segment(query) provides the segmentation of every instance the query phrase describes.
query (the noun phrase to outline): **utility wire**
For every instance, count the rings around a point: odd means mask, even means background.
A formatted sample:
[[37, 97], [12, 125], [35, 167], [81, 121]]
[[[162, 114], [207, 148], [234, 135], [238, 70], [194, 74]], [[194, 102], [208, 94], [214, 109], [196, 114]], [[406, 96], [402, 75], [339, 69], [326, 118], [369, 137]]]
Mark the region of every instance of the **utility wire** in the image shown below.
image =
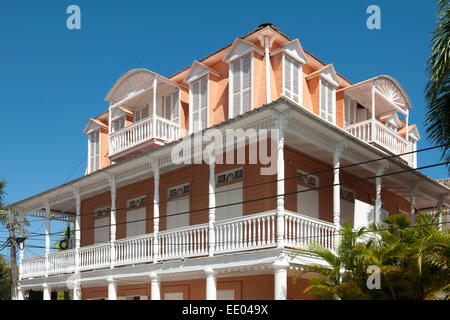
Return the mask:
[[[442, 144], [444, 145], [435, 146], [416, 150], [400, 154], [392, 155], [388, 156], [365, 161], [347, 165], [341, 166], [340, 165], [339, 169], [343, 169], [370, 163], [398, 157], [409, 154], [422, 152], [427, 151], [445, 146], [450, 145], [450, 144]], [[285, 181], [297, 178], [297, 175], [286, 178], [274, 180], [240, 187], [238, 187], [222, 191], [218, 191], [214, 193], [216, 194], [243, 189], [246, 189], [259, 186], [278, 182], [279, 181]], [[115, 210], [116, 212], [124, 210], [127, 210], [145, 207], [150, 207], [156, 204], [165, 204], [174, 200], [166, 200], [148, 204], [147, 205], [133, 208], [116, 208]], [[307, 176], [320, 174], [336, 170], [335, 168], [329, 168], [309, 173], [301, 174], [307, 177]], [[207, 197], [212, 193], [204, 193], [206, 194], [192, 195], [191, 194], [190, 198], [196, 198]], [[97, 213], [95, 212], [87, 212], [80, 214], [83, 216], [93, 215]], [[76, 213], [69, 213], [77, 217]], [[40, 219], [36, 219], [35, 221], [43, 221]], [[414, 171], [422, 168], [416, 168]]]
[[[390, 176], [417, 170], [425, 169], [448, 164], [450, 161], [426, 166], [416, 168], [412, 168], [394, 172], [378, 175], [366, 177], [338, 183], [301, 190], [280, 194], [272, 195], [254, 199], [247, 200], [236, 202], [230, 204], [226, 204], [213, 207], [208, 207], [200, 209], [191, 210], [183, 212], [161, 216], [157, 218], [153, 217], [139, 219], [132, 221], [119, 222], [115, 224], [107, 224], [100, 226], [87, 227], [72, 231], [92, 230], [92, 229], [109, 227], [113, 225], [119, 225], [139, 222], [177, 216], [192, 213], [196, 213], [209, 211], [209, 209], [217, 209], [242, 204], [249, 203], [277, 198], [279, 196], [286, 196], [293, 195], [306, 192], [318, 190], [329, 188], [336, 186], [345, 185], [364, 181], [377, 178], [382, 177]], [[115, 209], [115, 212], [120, 211], [125, 209]], [[60, 232], [49, 233], [52, 234], [60, 234]], [[136, 209], [141, 207], [132, 208], [132, 209]], [[128, 207], [126, 210], [131, 210]], [[146, 207], [150, 205], [148, 205], [142, 207]]]

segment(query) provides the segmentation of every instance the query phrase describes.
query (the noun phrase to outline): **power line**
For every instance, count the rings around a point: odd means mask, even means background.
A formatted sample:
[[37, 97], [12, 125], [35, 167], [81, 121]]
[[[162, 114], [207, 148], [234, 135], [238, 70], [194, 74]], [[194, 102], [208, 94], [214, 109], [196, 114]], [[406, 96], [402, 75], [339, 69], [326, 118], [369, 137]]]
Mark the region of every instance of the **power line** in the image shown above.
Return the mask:
[[[422, 152], [427, 151], [445, 146], [450, 145], [450, 144], [445, 144], [436, 146], [420, 149], [414, 151], [410, 151], [405, 153], [393, 155], [388, 156], [365, 161], [347, 165], [341, 166], [340, 165], [339, 169], [343, 169], [347, 168], [384, 160], [398, 157], [409, 154]], [[219, 194], [225, 192], [251, 188], [273, 183], [277, 183], [279, 181], [285, 181], [297, 178], [297, 175], [285, 178], [275, 180], [239, 187], [238, 187], [222, 191], [215, 192], [215, 194]], [[334, 168], [329, 168], [309, 173], [302, 174], [305, 176], [315, 175], [332, 171], [337, 170]], [[149, 207], [155, 204], [165, 204], [174, 200], [165, 200], [133, 208], [133, 209], [145, 207]], [[190, 198], [194, 198], [207, 197], [212, 193], [208, 193], [196, 195], [191, 195]], [[95, 211], [80, 214], [83, 216], [93, 215], [97, 213]], [[116, 208], [115, 211], [129, 210], [132, 208]], [[423, 168], [417, 168], [411, 171], [419, 170]], [[77, 217], [76, 213], [70, 213]], [[40, 219], [36, 219], [35, 221], [43, 221]]]
[[[306, 192], [324, 189], [342, 185], [350, 184], [364, 181], [377, 178], [382, 177], [390, 176], [407, 172], [419, 170], [448, 164], [450, 161], [416, 168], [412, 168], [394, 172], [378, 175], [366, 177], [338, 183], [301, 190], [280, 194], [272, 195], [254, 199], [246, 200], [218, 206], [192, 210], [187, 211], [163, 216], [159, 216], [158, 218], [152, 217], [147, 218], [139, 219], [132, 221], [119, 222], [115, 224], [107, 224], [100, 226], [87, 227], [78, 229], [73, 231], [91, 230], [92, 229], [109, 227], [113, 225], [117, 226], [118, 225], [126, 224], [170, 217], [192, 213], [206, 212], [210, 209], [217, 209], [242, 204], [249, 203], [277, 198], [279, 196], [287, 196]], [[115, 212], [120, 211], [125, 209], [116, 209]], [[52, 234], [60, 234], [60, 232], [49, 233]], [[130, 210], [130, 208], [126, 208], [126, 210]], [[150, 205], [148, 205], [141, 207], [146, 207]]]

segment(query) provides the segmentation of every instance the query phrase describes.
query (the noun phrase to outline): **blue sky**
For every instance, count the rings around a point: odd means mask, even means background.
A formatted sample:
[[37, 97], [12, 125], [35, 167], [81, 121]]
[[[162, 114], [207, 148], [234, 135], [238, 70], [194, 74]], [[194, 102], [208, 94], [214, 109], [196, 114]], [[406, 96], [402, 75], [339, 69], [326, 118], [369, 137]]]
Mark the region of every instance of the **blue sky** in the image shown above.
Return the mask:
[[[0, 118], [2, 130], [0, 166], [0, 176], [8, 180], [7, 201], [14, 202], [61, 184], [84, 174], [86, 164], [87, 138], [82, 131], [88, 119], [105, 111], [108, 104], [103, 100], [111, 86], [124, 72], [137, 67], [145, 67], [167, 77], [232, 41], [235, 37], [244, 35], [265, 21], [270, 21], [293, 39], [298, 37], [304, 48], [326, 63], [333, 63], [338, 72], [355, 83], [380, 74], [389, 74], [401, 82], [412, 102], [411, 123], [417, 123], [422, 138], [417, 148], [431, 146], [424, 131], [425, 103], [423, 93], [426, 79], [425, 64], [430, 50], [429, 39], [435, 20], [435, 1], [353, 1], [228, 1], [224, 4], [217, 1], [62, 1], [3, 1], [0, 6]], [[66, 25], [66, 7], [76, 3], [81, 9], [81, 30], [67, 30]], [[366, 7], [376, 3], [381, 9], [381, 30], [369, 30], [366, 26]], [[419, 166], [440, 162], [440, 151], [435, 151], [418, 154]], [[449, 173], [443, 166], [423, 171], [433, 178], [447, 178]], [[44, 232], [45, 224], [38, 222], [30, 229], [36, 232]], [[5, 234], [0, 231], [0, 241]], [[44, 245], [42, 240], [35, 245]]]

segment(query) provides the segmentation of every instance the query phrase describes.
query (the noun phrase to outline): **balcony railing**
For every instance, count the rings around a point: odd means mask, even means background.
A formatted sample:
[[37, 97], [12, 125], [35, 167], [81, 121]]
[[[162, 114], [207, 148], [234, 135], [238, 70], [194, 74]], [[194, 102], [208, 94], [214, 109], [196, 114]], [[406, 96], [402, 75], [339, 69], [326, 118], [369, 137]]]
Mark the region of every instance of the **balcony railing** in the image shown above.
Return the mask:
[[[375, 122], [374, 131], [372, 125], [372, 120], [367, 120], [362, 122], [356, 123], [345, 127], [344, 129], [351, 134], [356, 137], [366, 142], [371, 143], [375, 143], [394, 154], [400, 154], [408, 152], [408, 146], [407, 141], [395, 132], [378, 121], [376, 119]], [[408, 162], [410, 161], [410, 157], [407, 155], [401, 157]]]
[[[233, 218], [216, 222], [214, 226], [215, 238], [216, 237], [214, 255], [251, 250], [262, 249], [276, 246], [276, 210], [268, 212]], [[158, 261], [191, 257], [207, 256], [209, 252], [209, 229], [208, 224], [191, 226], [159, 232], [156, 237], [158, 242]], [[286, 211], [284, 217], [284, 240], [287, 247], [295, 248], [303, 247], [312, 241], [331, 249], [335, 247], [334, 235], [336, 229], [334, 224], [292, 212]], [[117, 267], [142, 263], [151, 263], [155, 257], [154, 248], [155, 234], [145, 234], [138, 236], [121, 239], [114, 242], [115, 260], [113, 265]], [[80, 271], [109, 268], [111, 263], [111, 243], [102, 243], [89, 246], [81, 247], [79, 251]], [[49, 255], [49, 274], [56, 274], [73, 273], [75, 269], [75, 250], [67, 250]], [[22, 259], [21, 279], [45, 276], [46, 264], [45, 256]]]
[[[121, 129], [109, 135], [109, 156], [113, 155], [150, 140], [153, 139], [158, 139], [166, 142], [170, 142], [179, 139], [179, 124], [156, 115], [156, 122], [153, 121], [153, 115], [143, 120]], [[153, 127], [155, 123], [156, 129], [155, 131]]]

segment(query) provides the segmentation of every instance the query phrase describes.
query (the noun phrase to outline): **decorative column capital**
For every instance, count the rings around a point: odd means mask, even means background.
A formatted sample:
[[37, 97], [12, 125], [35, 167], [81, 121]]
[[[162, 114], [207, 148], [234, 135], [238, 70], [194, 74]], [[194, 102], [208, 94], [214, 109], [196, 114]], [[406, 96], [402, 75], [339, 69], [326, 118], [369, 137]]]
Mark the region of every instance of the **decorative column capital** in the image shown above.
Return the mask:
[[204, 270], [205, 274], [208, 276], [214, 276], [216, 273], [214, 269], [210, 267], [209, 267], [205, 269]]
[[278, 260], [274, 262], [273, 261], [272, 265], [275, 270], [287, 270], [289, 267], [290, 266], [288, 262], [284, 260]]
[[345, 140], [338, 142], [335, 146], [334, 153], [334, 157], [338, 159], [340, 159], [344, 153], [348, 145], [348, 141], [346, 140]]
[[286, 111], [281, 112], [277, 110], [272, 108], [271, 110], [270, 108], [272, 118], [274, 122], [275, 127], [281, 132], [280, 136], [283, 136], [284, 131], [287, 127], [289, 119], [292, 117], [292, 111], [293, 110], [289, 109]]

